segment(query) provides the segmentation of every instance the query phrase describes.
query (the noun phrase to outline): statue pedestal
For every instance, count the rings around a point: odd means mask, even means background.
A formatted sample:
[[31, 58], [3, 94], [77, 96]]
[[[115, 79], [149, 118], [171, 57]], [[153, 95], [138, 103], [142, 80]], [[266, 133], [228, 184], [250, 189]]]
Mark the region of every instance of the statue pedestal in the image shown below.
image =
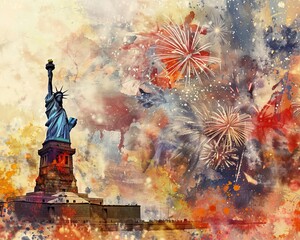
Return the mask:
[[43, 143], [43, 148], [38, 151], [38, 153], [40, 156], [40, 162], [39, 175], [36, 180], [36, 184], [34, 192], [38, 192], [42, 191], [48, 194], [54, 194], [60, 192], [69, 192], [78, 193], [78, 189], [76, 183], [76, 179], [73, 173], [73, 159], [72, 157], [76, 150], [71, 148], [70, 143], [53, 140], [50, 140]]

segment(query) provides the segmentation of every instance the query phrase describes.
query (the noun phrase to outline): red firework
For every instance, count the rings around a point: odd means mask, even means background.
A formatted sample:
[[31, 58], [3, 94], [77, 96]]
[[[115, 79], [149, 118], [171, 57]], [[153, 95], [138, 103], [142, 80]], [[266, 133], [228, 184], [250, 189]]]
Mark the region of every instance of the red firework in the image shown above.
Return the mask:
[[214, 76], [214, 73], [209, 66], [211, 64], [220, 63], [220, 59], [215, 57], [210, 56], [211, 43], [205, 43], [205, 29], [203, 29], [197, 25], [196, 28], [192, 25], [185, 24], [183, 25], [178, 25], [174, 23], [171, 23], [164, 26], [158, 34], [158, 40], [156, 43], [156, 59], [162, 63], [164, 70], [163, 72], [170, 78], [170, 82], [172, 83], [180, 79], [185, 79], [188, 83], [193, 78], [197, 79], [201, 82], [201, 73], [209, 77], [208, 73]]

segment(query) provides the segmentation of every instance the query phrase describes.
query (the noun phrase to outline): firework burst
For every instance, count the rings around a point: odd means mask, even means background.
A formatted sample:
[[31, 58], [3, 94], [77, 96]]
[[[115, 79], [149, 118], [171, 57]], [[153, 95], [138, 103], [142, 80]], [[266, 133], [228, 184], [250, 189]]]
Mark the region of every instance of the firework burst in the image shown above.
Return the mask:
[[163, 63], [164, 71], [166, 75], [175, 81], [179, 79], [184, 79], [190, 82], [191, 78], [197, 78], [201, 83], [201, 73], [203, 73], [209, 78], [208, 72], [209, 73], [214, 76], [214, 73], [209, 66], [211, 64], [220, 63], [220, 59], [215, 57], [211, 57], [209, 50], [212, 45], [209, 43], [204, 43], [204, 37], [203, 30], [198, 24], [194, 31], [191, 26], [186, 24], [182, 26], [172, 23], [171, 24], [165, 25], [158, 35], [158, 39], [156, 49], [156, 59]]
[[228, 41], [227, 39], [230, 33], [230, 31], [228, 31], [227, 27], [223, 18], [221, 15], [212, 15], [211, 19], [209, 23], [208, 32], [209, 35], [213, 41], [221, 44], [224, 43], [228, 43]]
[[188, 161], [186, 173], [191, 176], [192, 172], [197, 168], [199, 162], [202, 149], [204, 145], [207, 141], [207, 137], [203, 133], [203, 117], [200, 111], [195, 111], [196, 109], [192, 106], [186, 102], [182, 106], [177, 114], [173, 116], [172, 121], [168, 124], [167, 132], [171, 132], [174, 137], [173, 145], [176, 146], [173, 150], [172, 154], [172, 158], [183, 157], [187, 157]]
[[235, 143], [238, 147], [244, 144], [246, 140], [248, 135], [252, 132], [252, 125], [250, 116], [246, 114], [240, 114], [237, 108], [229, 107], [223, 108], [225, 107], [220, 107], [218, 110], [212, 113], [210, 119], [206, 121], [204, 130], [204, 134], [212, 139], [216, 140], [218, 145], [222, 140], [225, 146], [231, 148]]
[[223, 169], [226, 167], [235, 166], [239, 158], [237, 154], [236, 155], [237, 149], [235, 148], [227, 148], [226, 145], [222, 144], [217, 144], [217, 142], [213, 140], [208, 144], [205, 145], [201, 153], [201, 160], [205, 162], [205, 165], [214, 169], [217, 170], [218, 168]]
[[203, 132], [203, 127], [201, 121], [192, 117], [188, 116], [178, 116], [173, 124], [170, 125], [171, 129], [175, 132], [178, 137], [184, 141], [187, 141], [192, 142], [197, 141], [202, 134]]

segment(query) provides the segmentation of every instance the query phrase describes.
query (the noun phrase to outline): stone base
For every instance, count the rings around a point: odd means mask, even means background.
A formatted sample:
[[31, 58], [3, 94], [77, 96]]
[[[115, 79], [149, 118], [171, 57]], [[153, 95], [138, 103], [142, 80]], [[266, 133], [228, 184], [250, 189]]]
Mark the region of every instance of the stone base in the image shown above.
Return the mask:
[[61, 192], [52, 195], [41, 192], [32, 192], [27, 194], [24, 196], [20, 196], [13, 198], [11, 198], [5, 203], [0, 204], [0, 211], [5, 212], [13, 212], [16, 217], [19, 221], [42, 222], [55, 222], [60, 223], [64, 222], [83, 223], [99, 224], [104, 223], [115, 223], [138, 222], [140, 221], [140, 205], [103, 205], [103, 198], [90, 198], [85, 194], [77, 194], [70, 192]]
[[52, 140], [44, 143], [43, 148], [38, 151], [38, 153], [40, 156], [40, 164], [39, 175], [36, 181], [36, 185], [34, 191], [39, 192], [41, 191], [47, 194], [54, 194], [60, 192], [69, 192], [78, 193], [78, 189], [76, 183], [76, 179], [73, 173], [73, 157], [72, 157], [76, 150], [70, 147], [70, 143]]

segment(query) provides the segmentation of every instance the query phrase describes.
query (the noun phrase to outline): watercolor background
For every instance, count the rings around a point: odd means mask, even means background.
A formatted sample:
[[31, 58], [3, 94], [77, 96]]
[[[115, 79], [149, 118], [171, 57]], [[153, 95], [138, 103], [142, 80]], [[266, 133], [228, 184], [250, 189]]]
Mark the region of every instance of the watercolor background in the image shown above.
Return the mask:
[[[1, 29], [0, 46], [0, 162], [0, 198], [4, 200], [12, 196], [21, 195], [33, 190], [38, 170], [38, 151], [41, 147], [46, 135], [44, 99], [47, 92], [47, 73], [44, 67], [50, 57], [56, 65], [53, 84], [68, 90], [69, 98], [63, 102], [68, 115], [78, 118], [78, 124], [71, 133], [72, 147], [77, 149], [75, 160], [75, 174], [80, 192], [86, 192], [93, 196], [103, 197], [106, 204], [142, 204], [142, 219], [190, 219], [207, 221], [210, 227], [207, 232], [196, 234], [199, 239], [296, 239], [300, 230], [300, 197], [299, 160], [300, 100], [299, 96], [300, 72], [299, 36], [300, 20], [300, 2], [296, 0], [220, 0], [212, 1], [132, 0], [128, 1], [100, 0], [4, 1], [0, 2]], [[161, 59], [164, 45], [160, 34], [166, 34], [166, 26], [190, 29], [195, 34], [197, 26], [203, 29], [203, 41], [211, 43], [208, 54], [221, 60], [209, 66], [215, 75], [201, 73], [201, 83], [193, 77], [187, 81], [179, 71], [171, 72], [166, 70], [168, 64]], [[204, 163], [213, 159], [202, 157], [209, 146], [199, 149], [202, 140], [212, 124], [221, 106], [235, 108], [239, 115], [248, 117], [246, 136], [240, 136], [242, 144], [234, 142], [231, 151], [224, 153], [233, 165], [218, 167]], [[75, 239], [101, 239], [102, 235], [91, 230], [78, 232], [75, 227], [56, 229], [55, 225], [40, 231], [31, 226], [16, 231], [1, 222], [1, 238], [32, 239], [33, 232], [43, 238], [43, 234], [58, 240], [72, 235]], [[155, 236], [159, 239], [191, 238], [194, 232], [180, 231], [169, 237], [167, 232], [133, 234], [109, 233], [106, 239], [120, 239], [149, 238]], [[229, 225], [230, 220], [248, 222], [247, 226]], [[222, 37], [213, 29], [213, 24], [219, 24]], [[140, 93], [139, 88], [150, 94], [145, 96]], [[207, 112], [209, 120], [202, 118]], [[226, 143], [219, 141], [220, 146]]]

